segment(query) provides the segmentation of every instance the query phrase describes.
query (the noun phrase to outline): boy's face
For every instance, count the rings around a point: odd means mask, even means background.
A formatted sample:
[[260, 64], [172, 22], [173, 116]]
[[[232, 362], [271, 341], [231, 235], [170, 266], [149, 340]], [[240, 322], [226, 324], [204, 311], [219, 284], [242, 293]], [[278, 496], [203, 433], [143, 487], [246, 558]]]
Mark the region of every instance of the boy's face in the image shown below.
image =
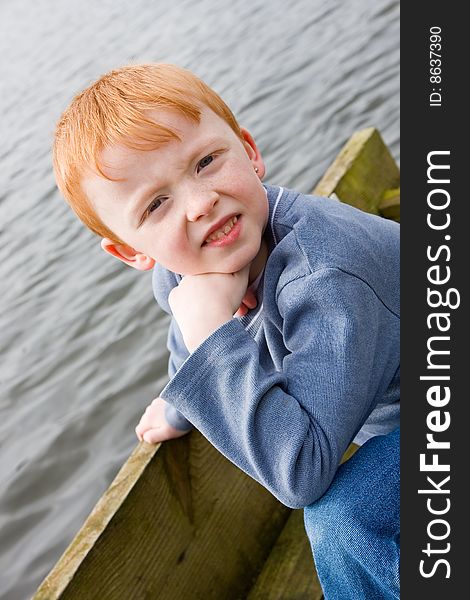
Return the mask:
[[111, 181], [90, 172], [82, 179], [83, 189], [102, 221], [125, 242], [127, 246], [113, 244], [105, 240], [103, 246], [109, 252], [137, 268], [150, 268], [155, 261], [174, 272], [185, 275], [193, 275], [212, 272], [229, 273], [238, 271], [253, 261], [260, 251], [262, 236], [268, 217], [268, 207], [266, 195], [260, 179], [264, 173], [264, 166], [261, 156], [251, 135], [243, 129], [244, 142], [235, 134], [228, 124], [208, 108], [203, 107], [199, 124], [172, 110], [151, 111], [148, 115], [159, 123], [175, 131], [182, 141], [172, 140], [153, 151], [140, 151], [117, 145], [105, 149], [100, 157], [105, 174], [120, 181]]

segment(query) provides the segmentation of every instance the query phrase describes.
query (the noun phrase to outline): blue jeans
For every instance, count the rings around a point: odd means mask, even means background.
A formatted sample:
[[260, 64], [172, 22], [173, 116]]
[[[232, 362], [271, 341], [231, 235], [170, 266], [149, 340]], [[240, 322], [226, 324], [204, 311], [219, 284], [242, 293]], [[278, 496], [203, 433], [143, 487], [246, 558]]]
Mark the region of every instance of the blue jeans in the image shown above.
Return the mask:
[[330, 487], [322, 497], [304, 510], [305, 527], [310, 541], [318, 574], [326, 600], [390, 600], [399, 598], [400, 516], [400, 428], [393, 432], [368, 440], [347, 462], [340, 466]]

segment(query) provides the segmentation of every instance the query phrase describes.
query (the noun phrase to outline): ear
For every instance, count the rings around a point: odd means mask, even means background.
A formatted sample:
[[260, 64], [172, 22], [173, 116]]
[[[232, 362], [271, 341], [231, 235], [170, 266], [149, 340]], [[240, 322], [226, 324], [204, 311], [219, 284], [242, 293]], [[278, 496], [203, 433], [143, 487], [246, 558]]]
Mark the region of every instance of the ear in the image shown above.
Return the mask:
[[247, 129], [241, 127], [241, 131], [243, 139], [243, 144], [248, 155], [253, 165], [253, 168], [258, 170], [256, 172], [259, 178], [262, 179], [266, 171], [264, 162], [260, 152], [253, 137]]
[[152, 258], [135, 250], [129, 246], [122, 244], [118, 244], [107, 238], [103, 238], [101, 241], [101, 248], [107, 253], [115, 257], [126, 264], [138, 270], [143, 271], [151, 269], [155, 264], [156, 261]]

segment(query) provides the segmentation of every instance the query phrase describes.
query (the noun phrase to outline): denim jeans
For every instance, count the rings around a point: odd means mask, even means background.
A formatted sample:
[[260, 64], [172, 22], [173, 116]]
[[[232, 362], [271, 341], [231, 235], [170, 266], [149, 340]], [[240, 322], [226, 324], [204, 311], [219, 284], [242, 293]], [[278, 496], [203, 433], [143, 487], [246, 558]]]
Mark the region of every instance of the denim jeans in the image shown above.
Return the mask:
[[375, 437], [366, 442], [347, 462], [341, 465], [330, 487], [322, 497], [304, 510], [305, 527], [310, 541], [318, 574], [326, 600], [389, 600], [399, 598], [400, 516], [400, 428], [388, 434]]

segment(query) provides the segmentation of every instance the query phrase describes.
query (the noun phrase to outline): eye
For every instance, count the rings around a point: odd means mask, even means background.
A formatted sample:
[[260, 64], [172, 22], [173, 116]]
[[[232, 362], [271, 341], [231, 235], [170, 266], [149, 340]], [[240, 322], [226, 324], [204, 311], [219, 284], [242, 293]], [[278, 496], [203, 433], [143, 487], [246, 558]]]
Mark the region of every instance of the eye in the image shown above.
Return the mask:
[[206, 167], [213, 162], [214, 158], [213, 154], [209, 155], [208, 155], [198, 162], [197, 171], [198, 172]]
[[158, 210], [165, 200], [167, 200], [167, 197], [159, 197], [151, 201], [151, 202], [144, 212], [140, 221], [139, 226], [142, 225], [146, 218], [152, 213], [157, 210]]
[[147, 214], [149, 214], [155, 211], [156, 210], [162, 205], [164, 198], [156, 198], [151, 202], [146, 211]]

